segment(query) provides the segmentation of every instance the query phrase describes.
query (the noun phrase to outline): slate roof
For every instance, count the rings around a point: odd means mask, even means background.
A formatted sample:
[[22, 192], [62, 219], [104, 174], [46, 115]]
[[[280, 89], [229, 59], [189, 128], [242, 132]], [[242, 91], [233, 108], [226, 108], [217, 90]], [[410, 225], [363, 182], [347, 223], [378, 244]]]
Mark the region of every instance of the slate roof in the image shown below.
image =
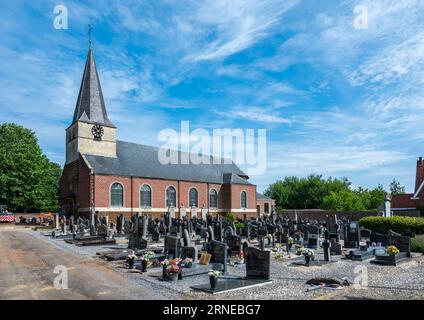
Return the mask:
[[73, 118], [73, 123], [79, 120], [86, 123], [98, 124], [110, 127], [115, 127], [111, 121], [108, 118], [106, 110], [102, 91], [96, 66], [93, 54], [91, 48], [90, 48], [88, 53], [83, 76]]
[[[101, 174], [125, 176], [131, 176], [162, 179], [216, 183], [220, 184], [224, 183], [252, 185], [246, 179], [249, 177], [234, 163], [226, 164], [222, 163], [214, 164], [212, 156], [202, 156], [206, 159], [209, 159], [211, 164], [195, 164], [191, 162], [188, 164], [163, 164], [159, 161], [158, 156], [159, 148], [145, 145], [121, 141], [117, 140], [117, 158], [85, 154], [84, 155], [95, 173]], [[180, 160], [182, 155], [187, 155], [187, 153], [178, 151], [178, 156]]]
[[257, 192], [256, 194], [257, 198], [257, 200], [274, 200], [269, 197], [263, 194]]

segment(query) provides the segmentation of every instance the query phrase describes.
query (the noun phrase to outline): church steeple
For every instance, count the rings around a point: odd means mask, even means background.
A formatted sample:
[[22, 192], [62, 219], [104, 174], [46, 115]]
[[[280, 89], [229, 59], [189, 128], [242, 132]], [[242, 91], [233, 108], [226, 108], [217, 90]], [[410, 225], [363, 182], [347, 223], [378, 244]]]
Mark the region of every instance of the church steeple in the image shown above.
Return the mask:
[[91, 37], [90, 39], [90, 46], [87, 57], [83, 76], [77, 101], [73, 119], [73, 124], [77, 121], [93, 124], [98, 124], [104, 126], [116, 128], [108, 118], [105, 106], [103, 95], [97, 70], [96, 65], [91, 47]]
[[89, 26], [89, 49], [74, 114], [72, 123], [66, 130], [66, 165], [79, 159], [79, 155], [89, 154], [107, 157], [116, 157], [116, 128], [107, 116], [103, 95], [91, 46], [91, 26]]

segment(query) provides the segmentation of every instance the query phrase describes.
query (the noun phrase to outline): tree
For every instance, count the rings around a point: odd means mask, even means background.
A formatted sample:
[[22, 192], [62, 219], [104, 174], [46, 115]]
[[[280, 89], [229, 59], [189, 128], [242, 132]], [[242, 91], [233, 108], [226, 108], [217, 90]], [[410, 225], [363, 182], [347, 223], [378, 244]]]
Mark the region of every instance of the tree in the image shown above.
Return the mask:
[[385, 194], [386, 193], [382, 185], [378, 185], [376, 188], [369, 190], [360, 187], [354, 190], [351, 189], [351, 184], [347, 178], [338, 179], [332, 178], [325, 179], [320, 175], [310, 175], [306, 178], [286, 177], [282, 180], [279, 180], [269, 186], [265, 194], [275, 200], [277, 209], [290, 209], [294, 208], [299, 209], [317, 209], [340, 210], [352, 211], [353, 210], [375, 210], [384, 202]]
[[384, 203], [385, 196], [386, 192], [381, 184], [380, 184], [375, 188], [370, 190], [359, 187], [358, 189], [353, 191], [355, 193], [361, 198], [362, 202], [363, 203], [366, 210], [372, 210], [376, 209], [381, 205]]
[[405, 187], [400, 184], [399, 182], [394, 179], [393, 180], [390, 184], [390, 193], [393, 195], [400, 194], [404, 194], [405, 192]]
[[343, 211], [362, 211], [366, 209], [361, 198], [361, 195], [357, 193], [349, 191], [339, 191], [337, 192], [332, 192], [328, 195], [324, 197], [323, 202], [323, 208], [328, 210]]
[[268, 196], [276, 200], [276, 208], [280, 209], [285, 208], [312, 209], [321, 208], [324, 197], [332, 192], [345, 191], [349, 191], [350, 182], [345, 178], [339, 179], [331, 178], [325, 179], [320, 175], [312, 174], [305, 178], [289, 177], [285, 177], [284, 180], [279, 180], [269, 186], [265, 193]]
[[50, 162], [48, 158], [43, 154], [34, 132], [19, 125], [11, 123], [5, 123], [0, 126], [0, 202], [6, 205], [10, 211], [23, 212], [58, 211], [59, 207], [58, 195], [59, 181], [61, 173], [61, 167], [57, 164]]

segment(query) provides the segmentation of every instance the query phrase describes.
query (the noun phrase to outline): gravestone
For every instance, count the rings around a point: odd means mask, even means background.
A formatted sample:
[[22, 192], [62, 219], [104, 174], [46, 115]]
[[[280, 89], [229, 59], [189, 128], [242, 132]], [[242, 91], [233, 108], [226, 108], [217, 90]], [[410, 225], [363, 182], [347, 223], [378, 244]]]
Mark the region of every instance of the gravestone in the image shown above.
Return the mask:
[[359, 224], [357, 221], [354, 221], [344, 224], [344, 246], [348, 248], [355, 248], [359, 247], [360, 239], [360, 233]]
[[228, 241], [229, 237], [233, 235], [234, 235], [234, 231], [232, 227], [230, 226], [229, 226], [225, 228], [224, 233], [224, 237], [225, 241]]
[[233, 253], [238, 254], [241, 250], [241, 237], [236, 235], [230, 235], [228, 239], [228, 244], [229, 250]]
[[335, 240], [337, 239], [331, 239], [330, 242], [330, 254], [333, 255], [341, 255], [342, 253], [342, 247], [340, 243]]
[[307, 225], [306, 229], [307, 233], [307, 246], [308, 248], [317, 249], [319, 245], [319, 235], [320, 237], [319, 227], [315, 225]]
[[207, 230], [207, 234], [208, 240], [209, 241], [215, 240], [215, 236], [214, 231], [210, 225]]
[[117, 232], [119, 235], [123, 234], [124, 230], [124, 227], [125, 219], [123, 214], [120, 214], [117, 218], [117, 225], [116, 223]]
[[191, 240], [187, 229], [184, 229], [183, 232], [183, 242], [185, 247], [190, 246], [191, 246]]
[[157, 223], [153, 229], [152, 234], [152, 241], [154, 242], [158, 242], [160, 241], [160, 237], [159, 226], [158, 227]]
[[360, 235], [361, 239], [370, 239], [372, 232], [372, 231], [368, 229], [363, 228], [361, 229], [360, 230]]
[[208, 212], [208, 209], [204, 208], [203, 208], [201, 212], [201, 219], [204, 221], [206, 221]]
[[292, 214], [290, 219], [293, 224], [296, 224], [298, 220], [298, 216], [296, 210], [294, 210], [293, 209]]
[[169, 219], [172, 220], [170, 219], [175, 219], [175, 209], [174, 207], [170, 207], [168, 211], [169, 213]]
[[197, 248], [193, 246], [185, 246], [181, 248], [181, 258], [183, 259], [190, 258], [194, 261], [192, 262], [197, 262], [198, 252]]
[[249, 228], [248, 226], [245, 226], [240, 229], [240, 233], [241, 237], [248, 238], [249, 238], [250, 235]]
[[197, 218], [197, 208], [193, 207], [195, 208], [191, 208], [191, 218]]
[[270, 280], [270, 251], [261, 250], [254, 247], [249, 246], [246, 251], [246, 277], [249, 279], [257, 279]]
[[220, 221], [214, 225], [214, 239], [218, 241], [222, 241], [222, 222]]
[[182, 219], [187, 216], [187, 209], [185, 207], [181, 207], [180, 210], [180, 219]]
[[176, 236], [178, 233], [178, 227], [176, 226], [170, 226], [169, 233], [172, 235]]
[[167, 235], [166, 237], [165, 235], [164, 250], [165, 254], [169, 254], [170, 255], [174, 258], [176, 258], [180, 256], [181, 245], [181, 241], [180, 238], [173, 236], [171, 236]]
[[223, 271], [226, 275], [227, 271], [227, 245], [224, 243], [219, 241], [213, 240], [212, 240], [210, 244], [210, 248], [209, 252], [212, 256], [210, 262], [213, 263], [219, 263], [223, 265]]
[[324, 240], [322, 244], [324, 255], [324, 260], [327, 261], [331, 261], [330, 250], [329, 251], [330, 244], [328, 240], [326, 240], [328, 239]]
[[339, 227], [337, 217], [334, 213], [334, 215], [329, 215], [327, 219], [327, 223], [326, 227], [328, 231], [328, 240], [335, 238], [337, 242], [338, 241], [340, 240], [339, 237]]

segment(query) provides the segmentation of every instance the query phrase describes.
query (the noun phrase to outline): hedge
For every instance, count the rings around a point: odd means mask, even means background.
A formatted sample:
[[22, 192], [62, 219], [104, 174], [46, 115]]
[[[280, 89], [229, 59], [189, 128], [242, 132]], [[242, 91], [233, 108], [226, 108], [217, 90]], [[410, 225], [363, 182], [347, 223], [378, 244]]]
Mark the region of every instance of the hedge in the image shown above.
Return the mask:
[[390, 230], [398, 233], [402, 233], [409, 230], [416, 234], [424, 234], [424, 217], [409, 217], [397, 216], [388, 218], [384, 217], [376, 216], [367, 216], [369, 217], [364, 217], [359, 220], [359, 224], [363, 227], [371, 230], [374, 232], [386, 234]]

